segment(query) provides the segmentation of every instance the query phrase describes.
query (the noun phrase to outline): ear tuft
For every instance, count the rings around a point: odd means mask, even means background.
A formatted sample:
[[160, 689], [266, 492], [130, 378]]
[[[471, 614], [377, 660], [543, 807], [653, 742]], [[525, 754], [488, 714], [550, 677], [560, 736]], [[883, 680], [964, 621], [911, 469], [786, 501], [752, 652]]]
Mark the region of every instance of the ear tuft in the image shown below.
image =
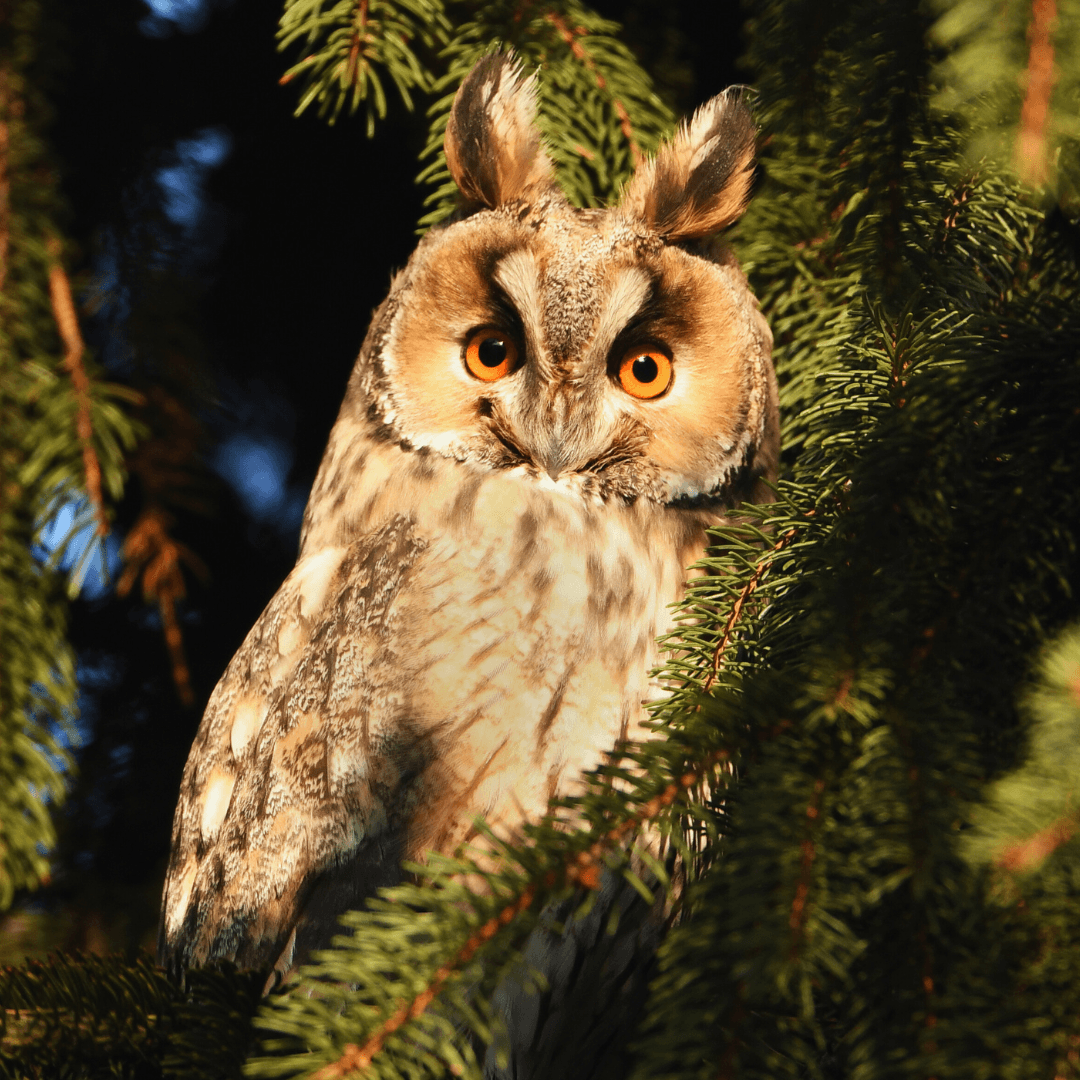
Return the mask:
[[512, 53], [494, 53], [479, 60], [457, 91], [447, 124], [444, 146], [448, 166], [452, 176], [467, 201], [494, 208], [554, 186], [551, 162], [544, 150], [535, 121], [537, 76], [524, 77], [521, 66]]
[[738, 219], [746, 208], [752, 176], [756, 134], [750, 112], [740, 89], [731, 88], [700, 107], [689, 121], [683, 121], [673, 139], [662, 144], [655, 159], [640, 166], [625, 190], [621, 205], [624, 214], [637, 220], [667, 241], [676, 241], [709, 235]]

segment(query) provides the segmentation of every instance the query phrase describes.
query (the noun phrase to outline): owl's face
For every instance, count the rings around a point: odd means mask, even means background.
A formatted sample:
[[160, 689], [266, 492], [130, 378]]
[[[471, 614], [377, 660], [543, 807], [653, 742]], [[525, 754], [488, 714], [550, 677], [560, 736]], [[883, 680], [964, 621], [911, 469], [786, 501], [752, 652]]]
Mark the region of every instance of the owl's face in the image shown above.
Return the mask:
[[735, 262], [721, 244], [697, 239], [742, 212], [754, 140], [745, 109], [735, 97], [714, 99], [657, 159], [639, 171], [618, 208], [575, 211], [555, 187], [532, 120], [534, 87], [505, 62], [478, 66], [459, 94], [447, 132], [447, 160], [469, 204], [461, 220], [427, 235], [396, 282], [380, 324], [381, 342], [362, 377], [369, 419], [409, 448], [499, 468], [519, 467], [535, 484], [573, 486], [601, 496], [684, 504], [729, 494], [740, 470], [760, 476], [774, 466], [769, 332]]

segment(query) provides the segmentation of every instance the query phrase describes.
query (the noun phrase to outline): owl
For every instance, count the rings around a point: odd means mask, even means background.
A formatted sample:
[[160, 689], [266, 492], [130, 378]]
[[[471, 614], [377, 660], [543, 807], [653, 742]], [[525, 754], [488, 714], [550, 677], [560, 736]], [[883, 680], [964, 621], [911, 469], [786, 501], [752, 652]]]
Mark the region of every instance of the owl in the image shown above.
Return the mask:
[[535, 122], [536, 83], [510, 55], [493, 54], [478, 62], [456, 94], [445, 135], [446, 160], [461, 197], [452, 221], [425, 234], [373, 317], [307, 504], [296, 565], [250, 631], [210, 698], [183, 774], [163, 899], [159, 944], [162, 961], [179, 968], [222, 958], [281, 977], [338, 932], [338, 916], [402, 877], [401, 862], [452, 851], [477, 835], [477, 819], [509, 838], [565, 795], [622, 740], [646, 737], [644, 705], [664, 691], [651, 675], [690, 566], [705, 553], [707, 534], [740, 501], [765, 499], [776, 469], [779, 433], [770, 333], [733, 255], [714, 235], [743, 213], [752, 177], [754, 128], [739, 93], [728, 91], [707, 103], [635, 174], [611, 209], [575, 209], [559, 189]]

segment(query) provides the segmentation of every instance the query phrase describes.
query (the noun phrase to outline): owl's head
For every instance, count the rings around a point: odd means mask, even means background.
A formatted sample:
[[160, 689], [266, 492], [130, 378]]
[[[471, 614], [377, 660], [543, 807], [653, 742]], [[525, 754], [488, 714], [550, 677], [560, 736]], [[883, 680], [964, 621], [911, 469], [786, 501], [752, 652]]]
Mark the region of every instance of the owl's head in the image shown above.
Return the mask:
[[770, 333], [731, 253], [711, 236], [740, 216], [749, 195], [755, 132], [741, 95], [730, 91], [709, 101], [632, 177], [617, 206], [604, 210], [575, 210], [560, 192], [535, 122], [536, 77], [524, 78], [514, 58], [497, 54], [482, 59], [459, 88], [444, 137], [447, 161], [463, 201], [452, 222], [425, 235], [375, 319], [349, 393], [377, 432], [413, 452], [441, 454], [486, 469], [518, 468], [532, 483], [574, 485], [602, 498], [697, 504], [752, 497], [757, 480], [774, 476], [779, 438]]

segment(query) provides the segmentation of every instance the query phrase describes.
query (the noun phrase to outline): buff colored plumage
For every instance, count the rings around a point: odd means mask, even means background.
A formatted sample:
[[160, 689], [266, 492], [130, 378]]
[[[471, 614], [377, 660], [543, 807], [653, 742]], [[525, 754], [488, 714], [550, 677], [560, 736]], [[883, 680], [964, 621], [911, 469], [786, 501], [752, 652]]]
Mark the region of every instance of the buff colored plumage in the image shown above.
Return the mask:
[[447, 161], [464, 197], [457, 220], [424, 236], [372, 321], [308, 504], [297, 565], [256, 623], [212, 694], [183, 776], [163, 905], [160, 944], [163, 959], [185, 965], [227, 956], [246, 966], [285, 971], [337, 932], [336, 916], [400, 877], [400, 861], [452, 849], [472, 836], [477, 814], [505, 835], [543, 813], [551, 796], [564, 794], [622, 738], [642, 736], [643, 703], [662, 691], [647, 678], [689, 567], [704, 551], [705, 531], [740, 500], [767, 496], [761, 482], [775, 475], [779, 431], [768, 329], [733, 257], [722, 244], [698, 239], [741, 214], [749, 185], [754, 129], [737, 94], [714, 98], [630, 184], [622, 204], [606, 211], [575, 211], [560, 194], [534, 124], [535, 86], [506, 55], [480, 61], [458, 93], [446, 134]]

